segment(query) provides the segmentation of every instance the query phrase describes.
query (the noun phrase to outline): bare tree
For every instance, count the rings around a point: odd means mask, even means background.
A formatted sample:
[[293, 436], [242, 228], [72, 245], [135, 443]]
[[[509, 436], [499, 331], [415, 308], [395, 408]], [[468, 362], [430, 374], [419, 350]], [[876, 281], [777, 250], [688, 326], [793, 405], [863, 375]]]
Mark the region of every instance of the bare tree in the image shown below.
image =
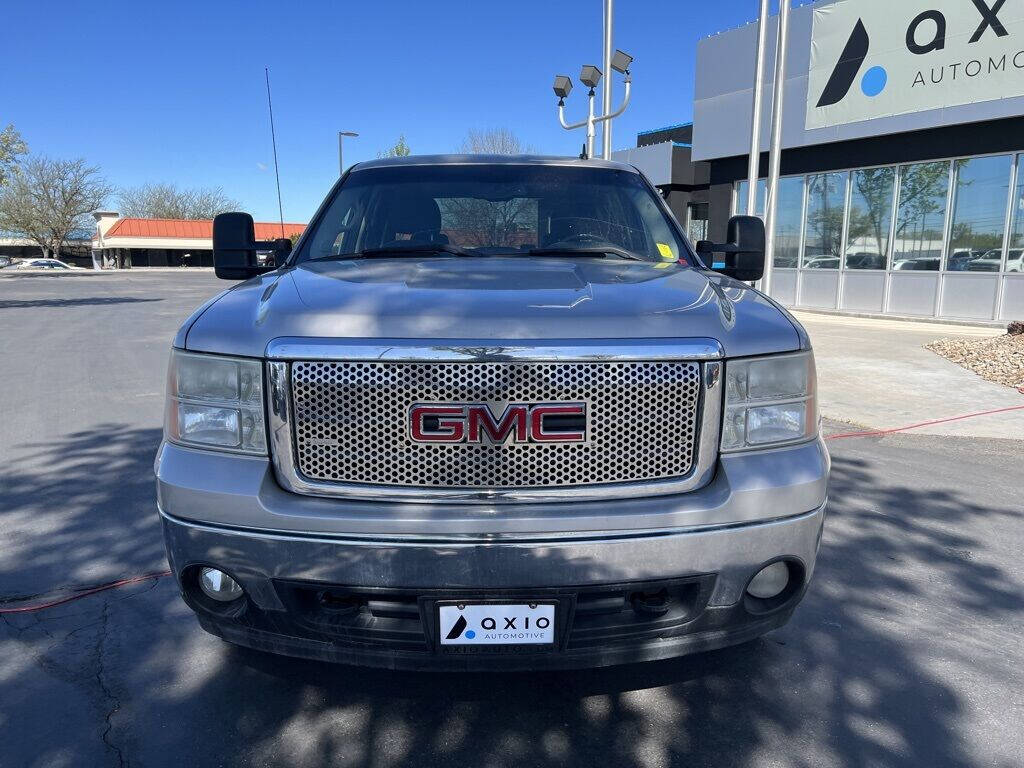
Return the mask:
[[27, 154], [28, 148], [20, 133], [10, 124], [0, 132], [0, 187], [4, 186], [12, 172], [19, 162], [19, 156]]
[[142, 218], [169, 219], [211, 219], [221, 213], [239, 210], [242, 204], [226, 196], [221, 187], [202, 187], [182, 189], [171, 183], [156, 183], [120, 189], [119, 194], [119, 211], [123, 216]]
[[36, 156], [28, 159], [11, 174], [8, 185], [0, 191], [0, 230], [21, 234], [39, 245], [44, 257], [56, 256], [72, 231], [91, 228], [92, 223], [89, 214], [102, 206], [113, 190], [99, 174], [98, 168], [87, 165], [84, 159], [57, 160]]
[[388, 149], [377, 154], [377, 158], [403, 157], [408, 156], [412, 153], [403, 133], [394, 145]]
[[460, 150], [463, 154], [484, 154], [509, 155], [530, 154], [535, 152], [534, 148], [523, 143], [513, 132], [506, 128], [491, 128], [484, 130], [469, 130], [461, 145]]

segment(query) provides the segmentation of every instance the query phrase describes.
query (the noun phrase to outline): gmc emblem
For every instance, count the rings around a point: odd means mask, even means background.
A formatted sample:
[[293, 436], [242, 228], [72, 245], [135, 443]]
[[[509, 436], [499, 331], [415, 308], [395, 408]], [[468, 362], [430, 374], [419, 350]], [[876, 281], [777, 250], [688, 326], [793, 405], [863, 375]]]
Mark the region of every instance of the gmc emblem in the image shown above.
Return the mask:
[[498, 417], [486, 403], [470, 404], [414, 404], [409, 411], [411, 440], [418, 443], [456, 443], [479, 444], [484, 443], [503, 444], [510, 439], [514, 443], [578, 443], [586, 441], [587, 423], [585, 403], [508, 404]]

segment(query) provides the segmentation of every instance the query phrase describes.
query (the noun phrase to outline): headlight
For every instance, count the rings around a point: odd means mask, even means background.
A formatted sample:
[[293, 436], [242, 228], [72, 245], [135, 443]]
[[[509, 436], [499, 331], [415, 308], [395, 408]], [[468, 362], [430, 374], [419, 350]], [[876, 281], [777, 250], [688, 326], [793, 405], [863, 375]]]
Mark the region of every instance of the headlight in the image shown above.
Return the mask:
[[165, 425], [165, 437], [174, 443], [263, 455], [267, 453], [264, 421], [263, 370], [260, 361], [184, 352], [173, 348], [170, 360]]
[[812, 352], [726, 362], [726, 401], [721, 447], [723, 451], [758, 449], [808, 440], [817, 435], [818, 423], [816, 403], [816, 375]]

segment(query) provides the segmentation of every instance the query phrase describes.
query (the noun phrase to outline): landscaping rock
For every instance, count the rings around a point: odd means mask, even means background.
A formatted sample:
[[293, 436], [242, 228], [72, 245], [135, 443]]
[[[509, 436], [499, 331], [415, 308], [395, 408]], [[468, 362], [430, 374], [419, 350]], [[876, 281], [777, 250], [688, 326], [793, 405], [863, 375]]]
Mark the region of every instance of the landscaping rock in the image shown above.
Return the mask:
[[1011, 323], [1011, 330], [1019, 326], [1017, 332], [1010, 330], [1006, 335], [993, 338], [945, 338], [926, 344], [926, 348], [970, 370], [987, 380], [1024, 391], [1024, 323]]

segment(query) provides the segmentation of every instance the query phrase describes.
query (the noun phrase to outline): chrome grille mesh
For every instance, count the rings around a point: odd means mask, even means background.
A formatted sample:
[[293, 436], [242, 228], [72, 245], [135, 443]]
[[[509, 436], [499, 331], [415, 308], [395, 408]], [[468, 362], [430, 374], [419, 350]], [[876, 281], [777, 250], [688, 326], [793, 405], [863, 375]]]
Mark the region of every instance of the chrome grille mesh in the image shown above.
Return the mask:
[[[695, 463], [700, 387], [699, 364], [691, 362], [467, 363], [392, 363], [294, 362], [291, 368], [296, 457], [299, 472], [311, 480], [426, 488], [538, 488], [660, 480], [685, 476]], [[587, 402], [589, 439], [584, 443], [523, 444], [418, 444], [409, 438], [409, 409], [416, 403], [475, 403], [490, 403], [497, 413], [507, 403]]]

